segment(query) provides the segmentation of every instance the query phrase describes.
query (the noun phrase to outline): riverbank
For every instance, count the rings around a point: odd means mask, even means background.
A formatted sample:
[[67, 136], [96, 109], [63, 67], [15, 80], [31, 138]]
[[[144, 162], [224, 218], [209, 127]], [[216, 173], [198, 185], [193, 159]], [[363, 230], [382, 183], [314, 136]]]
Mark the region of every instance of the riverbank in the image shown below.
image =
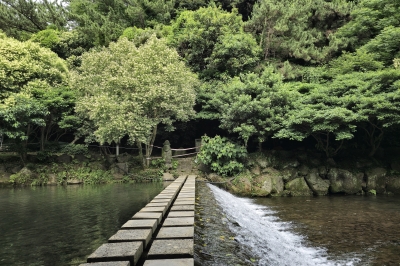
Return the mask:
[[400, 154], [399, 150], [383, 151], [375, 158], [371, 158], [359, 153], [349, 153], [334, 159], [325, 159], [322, 154], [301, 150], [286, 151], [282, 150], [270, 150], [259, 153], [250, 154], [247, 162], [248, 170], [232, 178], [222, 177], [204, 170], [204, 175], [209, 181], [221, 183], [231, 192], [238, 195], [258, 197], [275, 196], [309, 196], [314, 195], [318, 196], [334, 194], [359, 195], [375, 195], [379, 194], [394, 195], [400, 195]]
[[[97, 184], [119, 182], [148, 182], [161, 181], [163, 177], [163, 162], [160, 160], [154, 160], [148, 169], [143, 169], [140, 158], [127, 154], [123, 154], [119, 156], [109, 155], [104, 156], [100, 154], [94, 153], [70, 155], [68, 154], [48, 154], [45, 158], [38, 154], [29, 154], [28, 161], [25, 165], [21, 163], [19, 157], [13, 153], [2, 153], [0, 157], [0, 186], [25, 185], [64, 185], [87, 184]], [[172, 168], [170, 177], [179, 175]], [[173, 167], [176, 169], [177, 165], [173, 163]]]

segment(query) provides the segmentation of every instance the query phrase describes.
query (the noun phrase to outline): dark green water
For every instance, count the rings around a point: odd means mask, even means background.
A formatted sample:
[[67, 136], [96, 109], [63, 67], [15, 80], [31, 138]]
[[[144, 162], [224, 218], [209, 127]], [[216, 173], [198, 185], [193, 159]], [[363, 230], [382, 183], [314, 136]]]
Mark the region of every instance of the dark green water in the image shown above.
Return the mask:
[[90, 186], [42, 187], [28, 188], [0, 189], [0, 265], [8, 266], [17, 265], [28, 265], [32, 266], [41, 265], [49, 266], [64, 265], [78, 265], [85, 261], [86, 257], [118, 230], [131, 216], [143, 207], [161, 191], [166, 184], [158, 183], [146, 183], [144, 184], [118, 184]]

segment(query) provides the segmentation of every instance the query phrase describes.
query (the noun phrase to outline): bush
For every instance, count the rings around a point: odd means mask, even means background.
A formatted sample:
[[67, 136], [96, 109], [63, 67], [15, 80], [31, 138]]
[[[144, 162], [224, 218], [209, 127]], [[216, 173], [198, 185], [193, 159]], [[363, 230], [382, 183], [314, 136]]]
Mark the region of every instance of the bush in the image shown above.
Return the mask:
[[68, 144], [60, 151], [63, 153], [65, 153], [71, 155], [83, 154], [84, 155], [88, 154], [88, 146], [83, 144]]
[[207, 136], [203, 136], [202, 139], [202, 143], [201, 150], [197, 157], [199, 161], [209, 167], [214, 172], [220, 175], [225, 176], [231, 176], [240, 173], [244, 168], [243, 160], [247, 157], [247, 152], [244, 147], [234, 143], [230, 142], [228, 139], [217, 136], [213, 138]]

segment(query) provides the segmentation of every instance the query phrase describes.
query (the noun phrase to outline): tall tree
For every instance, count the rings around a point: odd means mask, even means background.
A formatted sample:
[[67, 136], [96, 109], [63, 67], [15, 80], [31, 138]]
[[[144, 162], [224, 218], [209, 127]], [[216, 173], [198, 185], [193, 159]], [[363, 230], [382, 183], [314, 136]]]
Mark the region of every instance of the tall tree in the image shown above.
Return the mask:
[[55, 28], [61, 29], [65, 27], [67, 23], [67, 15], [64, 6], [66, 3], [62, 0], [45, 0], [41, 1], [27, 0], [0, 0], [0, 28], [9, 36], [21, 39], [27, 39], [32, 34], [45, 29], [50, 25]]
[[165, 41], [152, 37], [143, 45], [138, 48], [124, 37], [115, 43], [111, 43], [109, 47], [98, 50], [94, 50], [83, 55], [82, 64], [74, 74], [71, 80], [74, 88], [79, 91], [82, 98], [78, 101], [77, 112], [86, 113], [93, 122], [96, 128], [95, 135], [100, 143], [119, 142], [121, 138], [127, 135], [132, 143], [144, 143], [146, 148], [146, 159], [151, 155], [158, 125], [163, 124], [173, 130], [172, 123], [177, 120], [185, 121], [194, 115], [193, 107], [195, 99], [194, 87], [197, 81], [196, 77], [183, 63], [175, 50], [167, 47]]

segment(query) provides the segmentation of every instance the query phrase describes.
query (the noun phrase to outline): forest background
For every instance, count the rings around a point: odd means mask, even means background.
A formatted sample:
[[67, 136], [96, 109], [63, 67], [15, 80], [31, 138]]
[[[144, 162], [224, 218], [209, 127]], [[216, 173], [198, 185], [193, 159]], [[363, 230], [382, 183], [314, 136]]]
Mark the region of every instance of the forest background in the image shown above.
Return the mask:
[[[160, 144], [168, 138], [174, 146], [193, 147], [195, 137], [222, 135], [222, 139], [204, 138], [222, 150], [235, 150], [227, 138], [250, 151], [263, 148], [304, 146], [320, 150], [329, 158], [350, 150], [368, 151], [369, 156], [374, 156], [380, 147], [398, 147], [400, 143], [398, 136], [400, 117], [400, 2], [393, 0], [262, 0], [258, 1], [150, 0], [74, 0], [64, 1], [0, 0], [0, 118], [0, 134], [20, 155], [23, 162], [27, 160], [27, 151], [34, 150], [47, 151], [53, 148], [51, 144], [60, 140], [73, 143], [128, 144], [145, 147], [146, 157], [151, 156], [153, 144]], [[33, 142], [39, 142], [38, 146], [29, 146]]]

